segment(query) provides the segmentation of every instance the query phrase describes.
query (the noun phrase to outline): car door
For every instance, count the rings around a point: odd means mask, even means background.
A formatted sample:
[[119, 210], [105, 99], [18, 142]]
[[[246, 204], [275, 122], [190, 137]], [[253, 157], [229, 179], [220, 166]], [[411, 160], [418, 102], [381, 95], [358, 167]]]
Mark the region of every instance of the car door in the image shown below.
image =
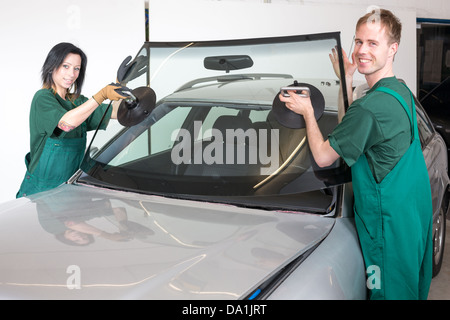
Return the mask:
[[438, 214], [445, 196], [449, 181], [447, 173], [447, 149], [444, 141], [440, 134], [436, 132], [429, 118], [420, 103], [415, 97], [416, 110], [419, 134], [423, 152], [429, 175], [432, 196], [433, 210], [433, 215], [435, 219]]

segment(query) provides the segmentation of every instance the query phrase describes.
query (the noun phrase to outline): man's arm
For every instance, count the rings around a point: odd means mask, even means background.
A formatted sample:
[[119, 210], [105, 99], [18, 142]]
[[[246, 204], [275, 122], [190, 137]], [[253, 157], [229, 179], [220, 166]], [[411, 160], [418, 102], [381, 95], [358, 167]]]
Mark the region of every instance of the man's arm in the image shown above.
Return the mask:
[[[325, 167], [331, 165], [339, 158], [339, 154], [332, 148], [328, 140], [324, 140], [323, 136], [318, 126], [314, 113], [310, 98], [302, 97], [294, 93], [294, 91], [288, 91], [290, 95], [289, 97], [284, 97], [281, 93], [279, 96], [280, 100], [285, 103], [286, 107], [294, 112], [303, 116], [305, 120], [307, 134], [309, 145], [315, 161], [321, 167]], [[339, 91], [338, 102], [338, 122], [340, 123], [345, 113], [343, 99], [343, 90], [346, 90], [349, 104], [353, 102], [352, 89], [353, 75], [357, 68], [354, 53], [352, 55], [352, 61], [349, 60], [344, 50], [342, 48], [346, 84], [346, 88], [341, 87]], [[329, 57], [337, 77], [341, 80], [338, 55], [336, 49], [332, 49], [332, 52]]]
[[306, 125], [307, 136], [310, 148], [315, 161], [321, 167], [325, 167], [334, 163], [339, 157], [338, 153], [331, 147], [328, 140], [325, 141], [316, 121], [310, 98], [302, 97], [294, 93], [294, 91], [288, 91], [291, 95], [288, 97], [284, 97], [281, 93], [279, 96], [280, 100], [285, 103], [286, 107], [296, 113], [303, 115]]

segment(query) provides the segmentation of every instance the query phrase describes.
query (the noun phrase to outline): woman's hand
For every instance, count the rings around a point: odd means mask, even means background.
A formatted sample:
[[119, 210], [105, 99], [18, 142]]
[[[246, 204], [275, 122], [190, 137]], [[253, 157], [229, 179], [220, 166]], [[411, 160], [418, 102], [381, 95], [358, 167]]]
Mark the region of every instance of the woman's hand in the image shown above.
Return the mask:
[[127, 99], [128, 95], [124, 96], [122, 91], [127, 88], [120, 85], [120, 84], [116, 83], [112, 83], [106, 86], [93, 96], [93, 99], [100, 105], [104, 100], [108, 99], [112, 101], [114, 101], [122, 99]]

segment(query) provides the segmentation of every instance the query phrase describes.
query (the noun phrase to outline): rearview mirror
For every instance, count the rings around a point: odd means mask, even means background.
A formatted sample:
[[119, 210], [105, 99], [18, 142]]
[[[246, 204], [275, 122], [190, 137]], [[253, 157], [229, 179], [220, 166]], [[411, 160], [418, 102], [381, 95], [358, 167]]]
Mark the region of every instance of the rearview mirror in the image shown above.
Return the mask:
[[237, 70], [247, 68], [253, 66], [253, 60], [247, 55], [231, 55], [227, 56], [218, 56], [206, 57], [204, 60], [204, 68], [211, 70], [224, 70], [227, 74], [231, 70]]

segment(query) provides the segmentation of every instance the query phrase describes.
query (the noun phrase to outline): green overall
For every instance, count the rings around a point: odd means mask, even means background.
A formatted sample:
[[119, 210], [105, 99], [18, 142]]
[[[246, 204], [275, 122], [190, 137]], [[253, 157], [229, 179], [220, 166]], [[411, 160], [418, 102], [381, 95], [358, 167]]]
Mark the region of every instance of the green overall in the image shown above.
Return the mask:
[[30, 129], [30, 152], [25, 156], [26, 173], [16, 197], [28, 196], [35, 193], [53, 188], [68, 180], [80, 166], [86, 148], [86, 132], [97, 129], [106, 129], [112, 114], [112, 108], [108, 108], [108, 104], [102, 104], [79, 126], [69, 132], [64, 132], [57, 127], [60, 120], [66, 113], [88, 101], [87, 97], [81, 95], [73, 101], [69, 99], [63, 99], [52, 89], [44, 89], [36, 91], [31, 104], [29, 121]]
[[412, 115], [405, 100], [396, 92], [386, 87], [379, 87], [374, 91], [380, 91], [394, 96], [404, 108], [409, 118], [412, 130], [410, 147], [395, 166], [384, 178], [380, 183], [376, 182], [370, 169], [365, 154], [361, 155], [357, 162], [351, 168], [355, 199], [354, 209], [355, 213], [355, 221], [367, 270], [367, 282], [371, 299], [427, 299], [432, 273], [432, 208], [430, 182], [419, 139], [414, 102], [412, 97]]
[[[84, 134], [82, 138], [60, 139], [47, 138], [37, 166], [31, 174], [28, 169], [30, 161], [30, 153], [27, 154], [25, 158], [27, 169], [25, 177], [17, 194], [17, 197], [25, 196], [54, 188], [67, 181], [78, 169], [84, 156], [84, 152], [86, 147], [86, 135]], [[83, 122], [82, 126], [86, 126]]]

